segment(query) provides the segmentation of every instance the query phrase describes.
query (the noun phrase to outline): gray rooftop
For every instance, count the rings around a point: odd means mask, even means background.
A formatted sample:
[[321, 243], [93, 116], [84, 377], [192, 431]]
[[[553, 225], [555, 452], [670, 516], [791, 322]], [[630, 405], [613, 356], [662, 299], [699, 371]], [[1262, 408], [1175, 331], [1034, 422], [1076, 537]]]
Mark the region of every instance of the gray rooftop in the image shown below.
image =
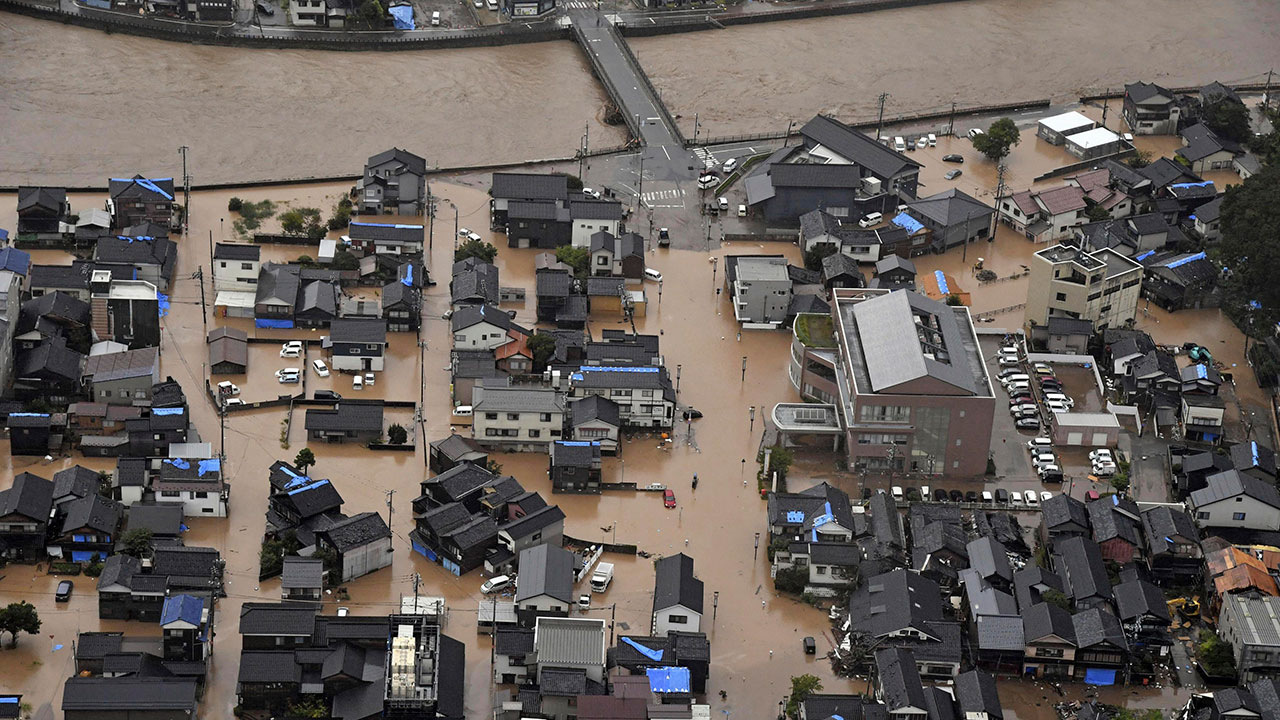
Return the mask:
[[540, 663], [552, 665], [604, 665], [606, 644], [605, 620], [601, 619], [592, 619], [540, 617], [535, 621], [535, 636], [534, 647]]
[[1225, 600], [1221, 614], [1223, 618], [1230, 614], [1241, 642], [1246, 645], [1280, 646], [1280, 597], [1249, 597], [1237, 594], [1230, 594]]
[[573, 555], [564, 549], [544, 544], [524, 549], [520, 554], [515, 601], [519, 603], [531, 598], [546, 595], [569, 604], [573, 599]]
[[515, 411], [520, 412], [563, 413], [565, 408], [565, 402], [563, 396], [552, 388], [499, 387], [477, 386], [473, 391], [473, 406], [477, 413], [483, 408], [487, 412]]

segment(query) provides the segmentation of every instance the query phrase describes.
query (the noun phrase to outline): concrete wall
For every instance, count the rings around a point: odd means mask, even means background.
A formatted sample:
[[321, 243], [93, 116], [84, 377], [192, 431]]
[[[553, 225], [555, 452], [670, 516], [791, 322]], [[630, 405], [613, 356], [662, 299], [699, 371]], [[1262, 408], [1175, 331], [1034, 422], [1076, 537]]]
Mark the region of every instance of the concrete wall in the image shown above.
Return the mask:
[[[672, 630], [692, 632], [700, 632], [701, 615], [680, 605], [658, 611], [654, 615], [652, 632], [656, 636], [665, 636]], [[684, 623], [677, 623], [672, 621], [673, 616], [685, 616], [688, 620]]]
[[342, 581], [346, 582], [390, 565], [392, 560], [391, 539], [387, 537], [344, 553], [342, 557]]

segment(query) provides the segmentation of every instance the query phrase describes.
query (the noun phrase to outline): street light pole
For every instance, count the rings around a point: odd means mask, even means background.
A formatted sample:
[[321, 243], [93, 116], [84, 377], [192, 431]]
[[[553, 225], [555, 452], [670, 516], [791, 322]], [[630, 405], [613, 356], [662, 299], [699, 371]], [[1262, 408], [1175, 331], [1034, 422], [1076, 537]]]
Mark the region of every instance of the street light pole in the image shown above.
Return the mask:
[[747, 365], [747, 356], [742, 356], [741, 361], [741, 367], [742, 373], [741, 382], [745, 383], [745, 376]]
[[754, 428], [755, 408], [754, 404], [749, 408], [750, 424], [750, 432], [753, 432]]
[[682, 369], [682, 365], [678, 364], [676, 374], [676, 383], [675, 388], [677, 395], [679, 392], [681, 375]]
[[754, 540], [753, 561], [758, 560], [758, 551], [760, 539], [760, 533], [755, 531], [754, 536]]
[[714, 627], [718, 610], [718, 600], [719, 592], [714, 590], [713, 595], [713, 630]]
[[455, 254], [457, 250], [459, 222], [458, 208], [454, 202], [450, 201], [450, 206], [453, 211], [455, 220], [453, 236]]

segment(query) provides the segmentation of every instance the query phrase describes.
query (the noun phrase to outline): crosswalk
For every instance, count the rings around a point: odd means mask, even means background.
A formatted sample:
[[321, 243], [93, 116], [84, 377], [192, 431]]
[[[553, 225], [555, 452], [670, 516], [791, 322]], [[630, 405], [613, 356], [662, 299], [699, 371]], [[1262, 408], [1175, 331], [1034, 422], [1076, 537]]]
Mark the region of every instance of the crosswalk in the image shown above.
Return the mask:
[[557, 4], [566, 9], [578, 9], [582, 10], [593, 9], [597, 6], [594, 0], [563, 0]]
[[694, 155], [703, 162], [706, 168], [713, 168], [719, 164], [715, 159], [713, 154], [705, 147], [695, 147], [693, 150]]
[[643, 201], [647, 203], [652, 203], [659, 200], [673, 200], [678, 199], [682, 200], [686, 194], [685, 190], [678, 188], [670, 189], [649, 192], [645, 192], [642, 197]]

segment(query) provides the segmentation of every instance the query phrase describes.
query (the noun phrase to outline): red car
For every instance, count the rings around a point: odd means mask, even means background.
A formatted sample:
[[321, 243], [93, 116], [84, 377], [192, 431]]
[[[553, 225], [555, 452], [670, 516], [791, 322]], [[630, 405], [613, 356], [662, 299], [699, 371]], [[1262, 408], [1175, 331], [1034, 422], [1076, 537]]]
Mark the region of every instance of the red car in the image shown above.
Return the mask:
[[1094, 501], [1100, 499], [1100, 495], [1097, 491], [1093, 490], [1086, 491], [1086, 500], [1090, 501]]
[[676, 508], [676, 501], [674, 493], [671, 489], [666, 489], [664, 492], [664, 506], [667, 508]]

